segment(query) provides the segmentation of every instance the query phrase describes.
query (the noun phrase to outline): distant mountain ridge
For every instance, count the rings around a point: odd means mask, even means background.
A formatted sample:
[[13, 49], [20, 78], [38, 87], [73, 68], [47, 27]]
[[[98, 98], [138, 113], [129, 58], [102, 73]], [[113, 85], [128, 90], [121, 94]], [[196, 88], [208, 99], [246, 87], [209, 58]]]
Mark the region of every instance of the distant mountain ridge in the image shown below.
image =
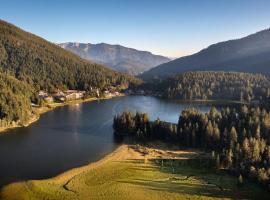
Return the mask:
[[78, 55], [82, 58], [93, 61], [98, 63], [103, 64], [113, 69], [121, 72], [125, 72], [130, 74], [135, 75], [139, 74], [154, 67], [159, 65], [170, 61], [170, 59], [166, 57], [158, 55], [155, 55], [149, 52], [145, 51], [140, 51], [132, 48], [128, 48], [120, 45], [112, 45], [104, 43], [95, 44], [87, 43], [83, 43], [69, 42], [67, 43], [63, 43], [57, 44], [61, 47]]
[[154, 77], [163, 77], [189, 71], [203, 70], [224, 71], [234, 71], [245, 72], [260, 73], [270, 75], [270, 29], [267, 29], [256, 33], [240, 39], [231, 40], [211, 45], [207, 48], [200, 51], [192, 55], [179, 58], [167, 63], [157, 66], [142, 74], [142, 77], [146, 79]]

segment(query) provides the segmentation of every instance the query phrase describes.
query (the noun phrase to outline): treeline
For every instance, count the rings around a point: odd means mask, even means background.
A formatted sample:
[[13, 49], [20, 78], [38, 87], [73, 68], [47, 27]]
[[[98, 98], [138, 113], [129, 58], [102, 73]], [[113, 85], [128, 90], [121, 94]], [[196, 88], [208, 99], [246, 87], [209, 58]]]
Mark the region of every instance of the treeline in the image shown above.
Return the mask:
[[235, 174], [247, 177], [252, 180], [256, 181], [265, 186], [270, 188], [270, 113], [264, 109], [258, 108], [250, 108], [244, 106], [240, 109], [228, 108], [224, 108], [219, 111], [213, 108], [207, 113], [202, 113], [195, 109], [190, 109], [184, 110], [179, 118], [178, 124], [174, 124], [160, 121], [159, 119], [153, 122], [150, 122], [147, 114], [137, 113], [134, 117], [131, 113], [126, 112], [114, 118], [114, 128], [116, 134], [124, 136], [131, 136], [142, 141], [161, 140], [171, 143], [178, 144], [181, 146], [199, 148], [215, 151], [215, 157], [218, 167], [226, 168]]
[[124, 112], [120, 115], [116, 115], [114, 118], [113, 127], [116, 132], [114, 133], [123, 136], [132, 136], [138, 139], [147, 140], [154, 140], [158, 139], [171, 141], [170, 140], [175, 136], [173, 135], [177, 135], [177, 124], [174, 124], [162, 121], [158, 119], [156, 121], [152, 122], [149, 121], [149, 117], [147, 113], [140, 113], [138, 112], [133, 116], [131, 112]]
[[253, 100], [268, 100], [270, 96], [270, 81], [264, 75], [258, 74], [245, 73], [237, 72], [225, 72], [203, 71], [196, 71], [194, 72], [188, 72], [171, 77], [163, 80], [159, 79], [155, 79], [150, 82], [143, 85], [144, 88], [161, 93], [163, 97], [168, 98], [174, 99], [191, 100], [231, 100], [244, 101], [249, 102]]

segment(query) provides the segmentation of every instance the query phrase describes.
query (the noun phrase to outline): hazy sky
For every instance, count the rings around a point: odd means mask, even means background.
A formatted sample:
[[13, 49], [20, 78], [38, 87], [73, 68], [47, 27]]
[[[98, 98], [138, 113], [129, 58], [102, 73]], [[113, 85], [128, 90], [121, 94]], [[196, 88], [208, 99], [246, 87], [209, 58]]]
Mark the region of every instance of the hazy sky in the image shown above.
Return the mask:
[[174, 57], [190, 54], [217, 42], [242, 37], [247, 35], [270, 27], [270, 0], [170, 0], [73, 0], [0, 0], [0, 18], [53, 42], [65, 42], [70, 41], [96, 43], [103, 42], [113, 44], [119, 44], [137, 49], [150, 51], [154, 53]]

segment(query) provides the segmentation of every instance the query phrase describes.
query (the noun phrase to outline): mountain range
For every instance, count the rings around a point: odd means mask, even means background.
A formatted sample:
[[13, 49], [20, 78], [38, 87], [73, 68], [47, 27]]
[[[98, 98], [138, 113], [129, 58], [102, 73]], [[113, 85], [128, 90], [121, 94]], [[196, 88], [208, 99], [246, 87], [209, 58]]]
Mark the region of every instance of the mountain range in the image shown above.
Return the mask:
[[147, 79], [155, 77], [164, 77], [181, 73], [189, 71], [204, 71], [208, 70], [217, 71], [234, 71], [245, 72], [260, 73], [270, 75], [270, 29], [267, 29], [256, 33], [240, 39], [231, 40], [214, 44], [192, 55], [179, 58], [164, 64], [158, 66], [147, 71], [141, 75], [142, 78]]
[[112, 45], [104, 43], [97, 44], [83, 43], [75, 43], [70, 42], [64, 43], [57, 44], [61, 47], [76, 54], [82, 58], [105, 65], [109, 67], [114, 70], [134, 75], [137, 75], [156, 66], [170, 61], [170, 59], [166, 57], [157, 55], [153, 55], [152, 53], [145, 51], [140, 51], [135, 49], [129, 48], [119, 45]]

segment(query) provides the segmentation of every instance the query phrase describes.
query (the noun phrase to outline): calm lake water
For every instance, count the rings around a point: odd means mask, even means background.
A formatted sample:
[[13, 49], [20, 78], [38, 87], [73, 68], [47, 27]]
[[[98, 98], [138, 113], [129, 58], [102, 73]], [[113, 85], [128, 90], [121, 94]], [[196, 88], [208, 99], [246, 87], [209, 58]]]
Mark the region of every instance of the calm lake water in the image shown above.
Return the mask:
[[127, 96], [122, 97], [67, 106], [58, 108], [42, 115], [39, 121], [26, 128], [19, 128], [8, 131], [4, 134], [0, 134], [0, 186], [16, 181], [31, 179], [38, 179], [49, 178], [67, 170], [76, 167], [98, 160], [115, 149], [119, 143], [115, 140], [112, 125], [114, 115], [123, 111], [128, 110], [133, 112], [140, 111], [149, 113], [151, 120], [155, 120], [158, 116], [162, 120], [177, 123], [180, 111], [188, 107], [195, 107], [204, 112], [209, 110], [210, 106], [199, 104], [182, 103], [171, 101], [162, 100], [154, 97], [138, 96]]

